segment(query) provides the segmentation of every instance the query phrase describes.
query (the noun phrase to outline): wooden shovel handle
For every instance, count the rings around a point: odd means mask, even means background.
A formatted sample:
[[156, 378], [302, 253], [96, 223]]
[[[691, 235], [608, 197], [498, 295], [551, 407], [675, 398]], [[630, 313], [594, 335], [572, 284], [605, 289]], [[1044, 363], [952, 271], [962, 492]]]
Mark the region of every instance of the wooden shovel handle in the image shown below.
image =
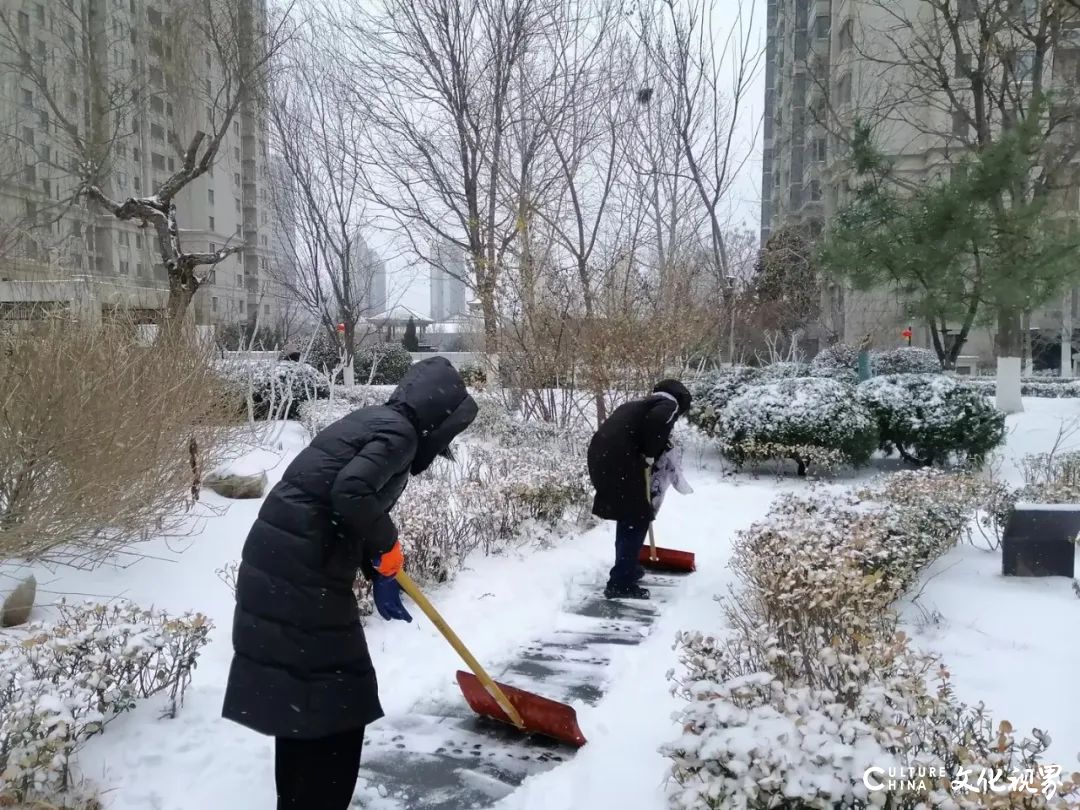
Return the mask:
[[[652, 521], [649, 521], [648, 531], [650, 546], [650, 562], [658, 562], [658, 557], [656, 547], [654, 530]], [[651, 468], [646, 467], [645, 471], [646, 493], [646, 497], [647, 505], [651, 506]]]
[[466, 663], [511, 720], [521, 730], [526, 730], [524, 720], [505, 694], [486, 672], [414, 582], [402, 569], [394, 577], [407, 595], [416, 603], [449, 643]]

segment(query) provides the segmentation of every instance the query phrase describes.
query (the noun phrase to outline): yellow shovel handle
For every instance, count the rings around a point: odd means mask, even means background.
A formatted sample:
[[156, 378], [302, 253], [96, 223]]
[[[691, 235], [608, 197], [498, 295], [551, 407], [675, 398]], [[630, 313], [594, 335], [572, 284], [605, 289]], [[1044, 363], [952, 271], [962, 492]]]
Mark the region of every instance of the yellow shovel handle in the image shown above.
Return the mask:
[[524, 720], [502, 690], [491, 678], [413, 581], [402, 569], [394, 576], [399, 584], [406, 593], [421, 609], [470, 668], [514, 724], [521, 730], [526, 730]]

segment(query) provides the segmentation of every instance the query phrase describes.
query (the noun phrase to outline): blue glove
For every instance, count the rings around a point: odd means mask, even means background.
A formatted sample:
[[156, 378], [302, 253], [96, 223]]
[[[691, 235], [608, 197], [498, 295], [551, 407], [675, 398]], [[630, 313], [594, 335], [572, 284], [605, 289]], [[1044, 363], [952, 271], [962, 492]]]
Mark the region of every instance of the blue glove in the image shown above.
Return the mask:
[[376, 574], [372, 582], [373, 594], [373, 600], [380, 616], [385, 620], [397, 619], [411, 623], [412, 617], [403, 605], [401, 598], [401, 588], [395, 578]]

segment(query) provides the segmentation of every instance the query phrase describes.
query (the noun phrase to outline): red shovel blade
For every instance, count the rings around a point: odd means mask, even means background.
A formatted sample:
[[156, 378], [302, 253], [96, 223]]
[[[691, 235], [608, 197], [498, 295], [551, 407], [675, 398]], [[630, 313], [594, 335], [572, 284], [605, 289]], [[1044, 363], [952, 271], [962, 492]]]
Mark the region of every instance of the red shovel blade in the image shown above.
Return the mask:
[[[582, 747], [587, 742], [577, 723], [576, 711], [572, 707], [511, 686], [496, 682], [523, 720], [526, 732], [542, 735], [575, 747]], [[514, 724], [476, 676], [468, 672], [458, 671], [456, 677], [464, 697], [475, 713], [513, 726]]]
[[659, 547], [655, 548], [656, 560], [652, 556], [652, 549], [647, 543], [639, 552], [639, 563], [647, 569], [676, 572], [691, 572], [696, 571], [695, 557], [694, 553]]

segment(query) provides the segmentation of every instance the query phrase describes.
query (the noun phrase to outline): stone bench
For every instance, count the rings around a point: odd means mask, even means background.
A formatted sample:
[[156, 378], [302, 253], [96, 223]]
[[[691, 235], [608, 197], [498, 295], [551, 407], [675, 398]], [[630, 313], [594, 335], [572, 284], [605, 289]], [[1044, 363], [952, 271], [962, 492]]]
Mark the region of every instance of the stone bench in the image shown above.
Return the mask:
[[1080, 504], [1040, 504], [1018, 503], [1006, 524], [1002, 545], [1002, 571], [1005, 576], [1031, 577], [1056, 576], [1074, 577], [1074, 563], [1076, 540], [1080, 532]]

